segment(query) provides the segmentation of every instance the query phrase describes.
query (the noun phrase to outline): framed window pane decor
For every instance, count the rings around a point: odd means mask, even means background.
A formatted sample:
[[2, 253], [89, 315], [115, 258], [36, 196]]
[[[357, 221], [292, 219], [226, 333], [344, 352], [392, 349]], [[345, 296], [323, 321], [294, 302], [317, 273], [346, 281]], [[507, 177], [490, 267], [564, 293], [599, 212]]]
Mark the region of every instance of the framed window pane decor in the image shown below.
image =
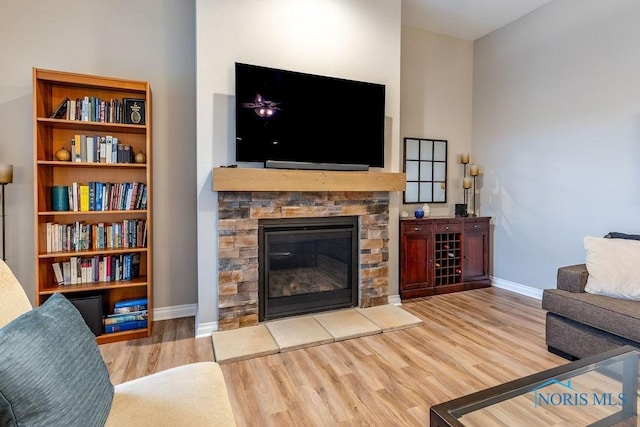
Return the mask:
[[446, 203], [447, 152], [447, 140], [440, 140], [406, 137], [404, 141], [404, 169], [407, 183], [404, 195], [404, 203]]

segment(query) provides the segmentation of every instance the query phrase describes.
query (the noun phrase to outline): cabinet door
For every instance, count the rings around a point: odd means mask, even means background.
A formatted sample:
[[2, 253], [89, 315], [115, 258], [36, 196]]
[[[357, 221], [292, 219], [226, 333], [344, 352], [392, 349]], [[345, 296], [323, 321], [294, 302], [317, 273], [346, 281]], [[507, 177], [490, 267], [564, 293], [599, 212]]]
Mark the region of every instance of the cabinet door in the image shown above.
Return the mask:
[[489, 226], [488, 221], [482, 221], [478, 220], [477, 222], [472, 222], [465, 224], [465, 230], [463, 240], [464, 257], [463, 268], [463, 274], [465, 282], [481, 280], [485, 280], [489, 278]]
[[401, 255], [400, 278], [400, 291], [401, 297], [407, 298], [423, 296], [433, 294], [427, 290], [433, 287], [433, 263], [432, 259], [433, 245], [433, 237], [430, 231], [425, 231], [424, 228], [430, 228], [426, 226], [416, 226], [407, 231], [404, 226], [402, 232]]

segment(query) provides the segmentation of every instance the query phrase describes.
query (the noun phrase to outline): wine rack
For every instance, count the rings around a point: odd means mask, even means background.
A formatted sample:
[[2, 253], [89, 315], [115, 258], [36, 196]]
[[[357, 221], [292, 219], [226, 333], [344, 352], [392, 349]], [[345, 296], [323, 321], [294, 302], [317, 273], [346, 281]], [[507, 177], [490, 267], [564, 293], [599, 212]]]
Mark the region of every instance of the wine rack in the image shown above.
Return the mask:
[[434, 272], [434, 285], [436, 286], [456, 284], [462, 281], [461, 233], [440, 233], [435, 235]]

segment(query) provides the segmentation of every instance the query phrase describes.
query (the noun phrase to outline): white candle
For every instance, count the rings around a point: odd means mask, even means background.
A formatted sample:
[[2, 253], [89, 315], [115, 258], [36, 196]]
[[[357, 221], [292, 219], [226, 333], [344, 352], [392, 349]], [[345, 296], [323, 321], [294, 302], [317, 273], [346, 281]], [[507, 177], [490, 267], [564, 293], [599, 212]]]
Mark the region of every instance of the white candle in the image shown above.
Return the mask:
[[9, 164], [0, 164], [0, 184], [5, 184], [12, 183], [13, 181], [13, 165]]
[[464, 164], [468, 164], [469, 162], [469, 153], [462, 153], [461, 156], [461, 163]]
[[473, 164], [471, 165], [470, 166], [470, 174], [471, 176], [475, 176], [479, 175], [479, 169], [478, 165], [474, 164]]
[[471, 178], [470, 177], [467, 177], [463, 178], [463, 188], [467, 189], [471, 188], [472, 184]]

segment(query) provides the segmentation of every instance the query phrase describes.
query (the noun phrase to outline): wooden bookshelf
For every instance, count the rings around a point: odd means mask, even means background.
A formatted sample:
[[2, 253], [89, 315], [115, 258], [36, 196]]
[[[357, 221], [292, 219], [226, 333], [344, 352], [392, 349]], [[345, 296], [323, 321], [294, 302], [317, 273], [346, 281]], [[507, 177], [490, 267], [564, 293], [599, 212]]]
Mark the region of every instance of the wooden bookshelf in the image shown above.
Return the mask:
[[[98, 344], [150, 336], [153, 323], [152, 209], [151, 130], [151, 92], [149, 82], [81, 74], [33, 68], [34, 183], [34, 204], [36, 305], [41, 305], [52, 293], [60, 292], [70, 299], [101, 295], [104, 315], [111, 313], [116, 302], [129, 299], [148, 298], [148, 327], [96, 336]], [[118, 122], [107, 112], [105, 118], [91, 116], [87, 120], [66, 117], [51, 118], [53, 112], [65, 97], [73, 100], [93, 97], [107, 101], [129, 98], [144, 100], [144, 114], [137, 125]], [[115, 191], [102, 193], [111, 195], [101, 208], [94, 202], [89, 211], [54, 210], [52, 202], [52, 186], [88, 185], [95, 182], [113, 184], [124, 192], [130, 190], [132, 202], [110, 205], [117, 195]], [[146, 156], [146, 163], [130, 163], [114, 155], [109, 159], [71, 159], [67, 161], [56, 160], [55, 153], [63, 147], [71, 152], [71, 141], [76, 139], [78, 135], [95, 137], [108, 135], [117, 139], [119, 144], [128, 146], [133, 154], [143, 152]], [[51, 227], [47, 224], [56, 224], [60, 227], [74, 228], [79, 223], [91, 229], [88, 247], [80, 248], [67, 244], [61, 249], [59, 244], [52, 246]], [[65, 264], [73, 259], [92, 260], [93, 264], [86, 263], [87, 274], [75, 283], [59, 284], [53, 269], [53, 263]], [[117, 277], [105, 264], [115, 265], [139, 258], [139, 274], [134, 277]], [[116, 233], [114, 224], [133, 224], [127, 233]], [[137, 196], [137, 190], [146, 187], [146, 207]], [[95, 274], [101, 262], [105, 272]], [[72, 231], [67, 231], [62, 238], [67, 241]]]

